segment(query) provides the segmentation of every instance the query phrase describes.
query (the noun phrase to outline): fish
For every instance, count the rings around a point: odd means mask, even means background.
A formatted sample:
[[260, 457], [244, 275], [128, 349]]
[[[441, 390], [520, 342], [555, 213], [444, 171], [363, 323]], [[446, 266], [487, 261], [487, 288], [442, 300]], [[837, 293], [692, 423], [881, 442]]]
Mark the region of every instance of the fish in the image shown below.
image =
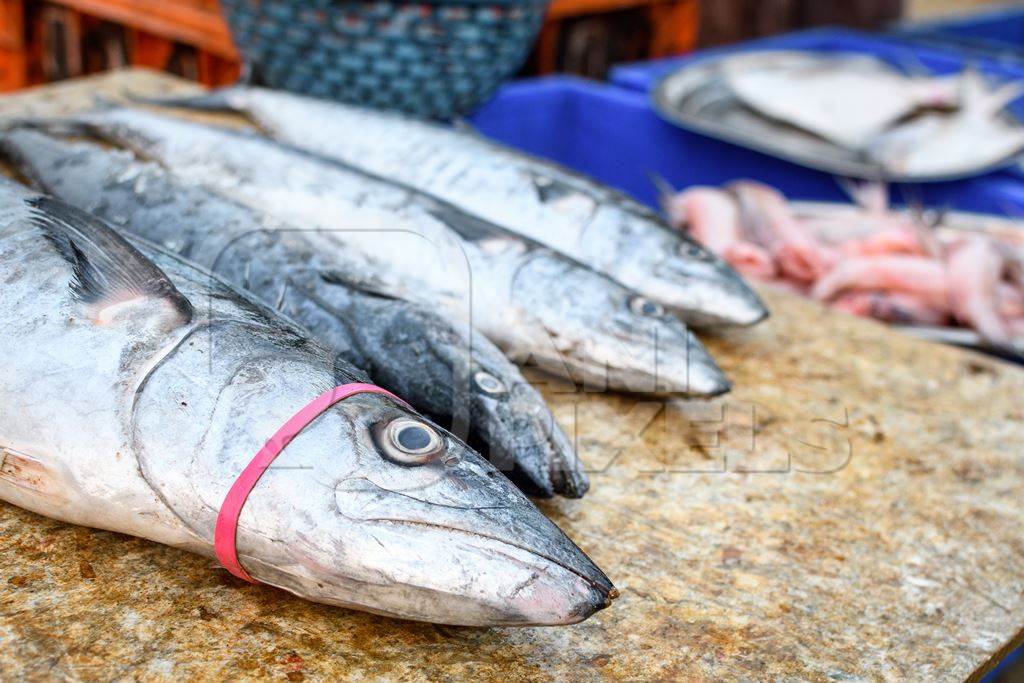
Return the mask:
[[876, 137], [867, 147], [866, 153], [881, 166], [895, 173], [922, 178], [938, 178], [960, 175], [964, 168], [992, 167], [1009, 160], [1024, 151], [1024, 125], [1011, 115], [1002, 114], [1005, 108], [1024, 93], [1024, 83], [1014, 82], [991, 88], [980, 73], [969, 69], [962, 77], [963, 105], [953, 113], [926, 112]]
[[207, 189], [182, 183], [157, 164], [139, 160], [130, 152], [83, 140], [71, 141], [29, 128], [12, 128], [0, 134], [0, 153], [15, 171], [40, 190], [95, 215], [120, 229], [165, 247], [249, 291], [302, 326], [349, 363], [368, 372], [373, 381], [396, 394], [485, 453], [490, 461], [532, 496], [548, 498], [556, 494], [579, 498], [589, 489], [588, 477], [570, 442], [539, 394], [494, 345], [481, 335], [422, 306], [348, 285], [341, 277], [350, 266], [306, 241], [307, 233], [271, 219]]
[[[750, 276], [792, 294], [812, 297], [840, 311], [891, 323], [924, 339], [977, 347], [1006, 358], [1020, 360], [1024, 355], [1024, 258], [1018, 225], [990, 216], [963, 214], [950, 218], [945, 212], [933, 213], [919, 207], [903, 212], [889, 209], [889, 189], [883, 183], [840, 181], [856, 205], [801, 203], [791, 205], [774, 189], [749, 181], [737, 181], [723, 189], [696, 186], [677, 193], [665, 183], [662, 200], [679, 229], [690, 231]], [[954, 322], [974, 329], [969, 333], [950, 327]]]
[[1011, 322], [1001, 314], [999, 302], [1000, 296], [1000, 285], [1007, 267], [1003, 255], [992, 240], [982, 235], [973, 235], [959, 240], [950, 246], [946, 266], [951, 303], [954, 315], [966, 325], [976, 329], [983, 338], [998, 348], [1017, 348], [1018, 352], [1024, 345], [1014, 339], [1014, 330]]
[[868, 317], [898, 325], [913, 325], [933, 328], [948, 324], [950, 320], [950, 309], [933, 301], [925, 301], [916, 296], [898, 292], [874, 291], [850, 291], [842, 294], [832, 301], [832, 307], [850, 314]]
[[802, 224], [793, 217], [785, 197], [772, 187], [752, 181], [736, 181], [727, 188], [736, 199], [742, 221], [751, 237], [751, 241], [767, 250], [775, 261], [781, 274], [803, 284], [816, 280], [829, 271], [835, 261], [835, 255], [811, 235]]
[[[268, 438], [313, 398], [339, 384], [365, 381], [365, 375], [310, 338], [294, 324], [213, 275], [156, 246], [121, 236], [104, 222], [68, 204], [0, 180], [1, 343], [0, 500], [61, 521], [124, 533], [214, 558], [214, 521], [230, 487]], [[359, 393], [332, 406], [293, 439], [251, 492], [237, 528], [236, 547], [242, 565], [255, 580], [317, 602], [406, 619], [469, 626], [575, 624], [608, 605], [618, 593], [603, 572], [494, 467], [459, 440], [391, 396]]]
[[311, 244], [349, 262], [347, 277], [389, 295], [438, 308], [453, 319], [470, 322], [513, 360], [583, 384], [587, 391], [615, 390], [643, 394], [713, 397], [727, 392], [731, 384], [696, 337], [663, 307], [543, 245], [466, 214], [441, 201], [255, 135], [203, 125], [139, 109], [123, 107], [98, 110], [49, 124], [79, 129], [157, 162], [188, 183], [204, 185], [252, 208], [307, 230]]
[[1021, 83], [991, 87], [973, 67], [954, 74], [928, 74], [919, 63], [902, 70], [869, 55], [831, 52], [760, 50], [726, 54], [689, 62], [664, 76], [652, 91], [653, 106], [664, 119], [680, 127], [837, 176], [904, 183], [954, 179], [982, 173], [1013, 164], [1022, 150], [1022, 125], [1012, 113], [1001, 109], [1020, 94]]
[[800, 127], [844, 148], [855, 151], [865, 149], [879, 136], [907, 116], [922, 108], [949, 109], [959, 106], [959, 89], [956, 77], [932, 77], [907, 75], [872, 57], [842, 53], [833, 54], [793, 51], [760, 51], [723, 58], [718, 65], [725, 84], [743, 104], [769, 117]]
[[273, 138], [439, 198], [475, 216], [525, 236], [569, 256], [666, 307], [694, 329], [753, 325], [767, 318], [768, 312], [760, 298], [725, 262], [693, 240], [669, 228], [662, 217], [627, 196], [571, 170], [498, 144], [463, 129], [438, 125], [395, 114], [253, 87], [237, 86], [192, 98], [161, 101], [166, 105], [228, 110], [245, 114]]
[[742, 211], [735, 195], [718, 188], [699, 186], [692, 186], [677, 193], [665, 182], [661, 182], [661, 200], [671, 225], [687, 233], [714, 252], [719, 254], [740, 273], [756, 280], [773, 280], [778, 274], [772, 255], [767, 249], [755, 243], [756, 236], [748, 234], [751, 229], [759, 227], [749, 211]]
[[686, 231], [696, 240], [715, 252], [721, 254], [743, 238], [740, 211], [735, 200], [725, 191], [718, 188], [702, 186], [691, 186], [677, 193], [665, 182], [661, 199], [670, 224]]

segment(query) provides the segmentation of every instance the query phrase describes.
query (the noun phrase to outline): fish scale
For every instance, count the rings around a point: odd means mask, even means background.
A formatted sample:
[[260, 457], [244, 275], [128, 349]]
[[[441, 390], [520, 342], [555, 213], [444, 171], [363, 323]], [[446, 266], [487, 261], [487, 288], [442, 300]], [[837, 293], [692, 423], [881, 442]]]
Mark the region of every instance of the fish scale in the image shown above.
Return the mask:
[[[760, 299], [727, 264], [678, 232], [671, 230], [657, 215], [630, 198], [557, 165], [528, 156], [466, 132], [391, 114], [258, 88], [236, 87], [193, 98], [166, 103], [202, 108], [229, 109], [245, 113], [274, 138], [438, 197], [468, 212], [555, 249], [615, 279], [630, 288], [669, 307], [690, 326], [703, 327], [756, 324], [768, 315]], [[554, 194], [544, 188], [558, 187]]]
[[[485, 448], [490, 459], [532, 494], [546, 497], [556, 493], [578, 498], [588, 489], [587, 479], [569, 441], [538, 394], [498, 349], [482, 337], [411, 303], [375, 295], [348, 284], [342, 276], [359, 268], [358, 264], [327, 256], [305, 232], [272, 220], [201, 187], [185, 186], [157, 165], [137, 160], [130, 152], [103, 148], [91, 142], [63, 140], [35, 130], [17, 129], [0, 136], [0, 148], [13, 166], [48, 192], [193, 260], [251, 292], [304, 326], [341, 357], [371, 374], [373, 379], [445, 425], [453, 427]], [[490, 378], [498, 388], [482, 389], [478, 377]], [[340, 279], [324, 280], [323, 273], [339, 274]], [[402, 344], [392, 343], [396, 334], [401, 334]]]
[[[727, 391], [730, 385], [702, 345], [681, 322], [632, 291], [549, 248], [423, 194], [252, 135], [204, 126], [136, 109], [121, 108], [80, 115], [72, 123], [154, 159], [187, 182], [209, 186], [254, 209], [310, 230], [310, 239], [332, 254], [344, 254], [357, 270], [390, 295], [441, 308], [453, 319], [470, 322], [515, 361], [536, 360], [547, 369], [592, 387], [605, 387], [639, 393], [672, 393], [709, 397]], [[544, 277], [553, 268], [572, 277]], [[521, 272], [535, 273], [536, 279], [514, 277]]]

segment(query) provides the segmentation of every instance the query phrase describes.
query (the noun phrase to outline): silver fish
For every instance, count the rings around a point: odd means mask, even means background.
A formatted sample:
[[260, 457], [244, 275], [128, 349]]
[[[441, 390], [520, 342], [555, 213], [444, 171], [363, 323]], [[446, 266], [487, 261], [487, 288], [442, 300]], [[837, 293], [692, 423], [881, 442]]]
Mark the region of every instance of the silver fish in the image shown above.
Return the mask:
[[687, 64], [663, 77], [652, 91], [653, 104], [663, 118], [683, 128], [839, 176], [904, 183], [931, 182], [978, 175], [1012, 163], [1024, 146], [1024, 134], [1016, 115], [1000, 110], [1020, 94], [1020, 84], [993, 90], [973, 68], [956, 75], [907, 74], [876, 58], [864, 55], [766, 50], [711, 58]]
[[346, 277], [366, 282], [395, 296], [439, 308], [454, 319], [469, 321], [516, 362], [534, 361], [544, 369], [600, 390], [607, 388], [642, 393], [677, 393], [695, 396], [714, 396], [729, 390], [729, 383], [699, 341], [677, 320], [656, 303], [542, 245], [464, 213], [443, 202], [259, 137], [202, 125], [141, 110], [122, 108], [77, 115], [71, 123], [158, 162], [187, 182], [206, 185], [250, 207], [311, 230], [309, 236], [321, 248], [351, 261]]
[[546, 244], [613, 278], [645, 296], [668, 307], [687, 323], [696, 327], [752, 325], [768, 316], [762, 301], [726, 263], [668, 225], [646, 207], [620, 193], [565, 168], [513, 150], [467, 132], [391, 114], [259, 88], [235, 87], [173, 104], [243, 112], [274, 138], [431, 194], [477, 216]]
[[32, 129], [13, 129], [0, 136], [0, 149], [17, 171], [42, 190], [214, 271], [235, 286], [244, 287], [300, 324], [349, 363], [368, 372], [375, 382], [402, 397], [427, 415], [478, 445], [490, 460], [531, 495], [581, 497], [588, 489], [588, 480], [568, 438], [558, 426], [540, 395], [489, 340], [416, 304], [377, 295], [346, 284], [342, 278], [352, 267], [335, 252], [319, 251], [307, 233], [274, 220], [201, 187], [184, 185], [156, 164], [140, 162], [130, 152], [60, 139]]
[[[6, 180], [0, 184], [0, 317], [2, 407], [0, 421], [0, 499], [59, 520], [132, 534], [211, 557], [215, 517], [229, 487], [267, 438], [312, 398], [340, 383], [361, 380], [360, 374], [280, 317], [208, 274], [163, 251], [136, 241], [137, 249], [95, 218], [55, 199], [29, 193]], [[464, 625], [565, 624], [585, 619], [617, 594], [605, 575], [491, 465], [452, 436], [385, 396], [365, 393], [336, 404], [294, 439], [248, 497], [238, 530], [237, 545], [242, 564], [258, 580], [312, 600], [403, 618]], [[429, 444], [413, 452], [402, 446], [406, 429]]]
[[966, 168], [987, 168], [1006, 162], [1024, 150], [1024, 125], [1011, 114], [1004, 112], [1005, 108], [1024, 93], [1024, 83], [1012, 82], [997, 87], [990, 85], [980, 73], [970, 69], [960, 75], [963, 103], [956, 112], [925, 112], [876, 137], [867, 148], [867, 154], [885, 168], [902, 175], [924, 178], [939, 178], [957, 176]]
[[718, 63], [723, 81], [741, 102], [765, 116], [797, 126], [846, 149], [857, 151], [866, 149], [871, 141], [905, 117], [922, 108], [952, 108], [958, 105], [957, 79], [953, 77], [929, 77], [905, 74], [880, 59], [856, 53], [820, 53], [805, 51], [777, 51], [770, 50], [739, 54], [723, 58]]

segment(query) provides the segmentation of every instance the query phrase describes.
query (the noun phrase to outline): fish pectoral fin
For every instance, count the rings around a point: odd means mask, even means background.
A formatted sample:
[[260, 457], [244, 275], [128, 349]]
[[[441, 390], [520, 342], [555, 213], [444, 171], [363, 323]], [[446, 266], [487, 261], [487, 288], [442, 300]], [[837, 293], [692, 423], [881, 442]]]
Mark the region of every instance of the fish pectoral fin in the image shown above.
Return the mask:
[[26, 491], [56, 500], [64, 497], [58, 484], [56, 475], [43, 461], [24, 453], [19, 452], [7, 447], [0, 446], [0, 485], [9, 484]]
[[96, 323], [107, 323], [127, 308], [137, 309], [143, 304], [160, 304], [154, 308], [155, 314], [166, 315], [178, 325], [185, 325], [192, 319], [193, 309], [191, 303], [175, 287], [166, 274], [106, 224], [89, 214], [53, 198], [41, 196], [25, 200], [31, 210], [33, 222], [72, 268], [73, 278], [71, 285], [74, 296], [91, 310]]

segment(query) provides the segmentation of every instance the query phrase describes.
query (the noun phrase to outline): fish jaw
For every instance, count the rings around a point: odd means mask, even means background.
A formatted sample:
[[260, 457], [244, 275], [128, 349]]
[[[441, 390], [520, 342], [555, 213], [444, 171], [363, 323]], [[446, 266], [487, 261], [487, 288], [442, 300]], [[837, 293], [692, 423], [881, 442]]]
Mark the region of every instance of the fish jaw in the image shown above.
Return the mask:
[[620, 361], [618, 369], [609, 367], [607, 378], [608, 386], [619, 391], [657, 395], [678, 395], [701, 398], [713, 398], [729, 392], [733, 385], [695, 335], [687, 331], [676, 321], [668, 317], [660, 330], [652, 335], [654, 341], [651, 348], [637, 348], [630, 355], [632, 367], [624, 367]]
[[[572, 381], [582, 384], [585, 392], [613, 391], [651, 395], [678, 395], [699, 398], [713, 398], [731, 390], [731, 383], [702, 344], [681, 322], [668, 314], [656, 320], [628, 321], [617, 329], [590, 330], [590, 336], [583, 343], [583, 351], [575, 347], [572, 353], [563, 353], [545, 361], [544, 365], [553, 369], [564, 369]], [[552, 339], [557, 343], [565, 339]]]
[[[514, 543], [461, 529], [398, 519], [380, 519], [366, 525], [373, 537], [373, 545], [349, 546], [348, 551], [359, 556], [355, 561], [347, 553], [318, 559], [305, 558], [301, 571], [316, 581], [294, 573], [276, 580], [274, 570], [268, 574], [276, 585], [323, 603], [351, 607], [397, 618], [461, 626], [552, 626], [578, 623], [609, 606], [619, 593], [602, 574], [588, 575]], [[356, 573], [366, 578], [353, 583], [350, 577]]]
[[688, 325], [698, 329], [711, 329], [725, 327], [749, 327], [764, 321], [770, 314], [761, 297], [726, 263], [695, 243], [685, 240], [679, 247], [689, 255], [684, 259], [670, 259], [652, 265], [641, 292], [664, 305]]
[[[339, 506], [348, 516], [357, 505], [367, 541], [348, 546], [344, 561], [346, 575], [368, 576], [396, 589], [377, 600], [376, 610], [399, 617], [461, 625], [556, 625], [578, 623], [611, 604], [618, 593], [609, 580], [569, 539], [533, 507], [506, 500], [504, 505], [474, 508], [439, 507], [399, 498], [392, 500], [364, 481], [338, 489]], [[331, 574], [330, 558], [316, 563], [320, 577]], [[403, 506], [402, 514], [392, 511], [396, 501]], [[331, 602], [330, 596], [319, 596], [320, 601]], [[401, 598], [389, 608], [393, 595]]]
[[[585, 386], [588, 391], [614, 390], [629, 393], [707, 395], [716, 395], [729, 389], [729, 384], [704, 348], [680, 320], [669, 314], [660, 304], [625, 287], [617, 282], [550, 251], [536, 250], [517, 264], [509, 287], [516, 309], [530, 313], [531, 339], [527, 346], [516, 345], [527, 334], [511, 335], [503, 342], [506, 354], [519, 361], [536, 360], [542, 368]], [[491, 329], [501, 329], [499, 321], [490, 323]], [[515, 319], [507, 319], [506, 326], [515, 326]]]
[[[524, 380], [520, 384], [496, 391], [478, 390], [473, 401], [481, 407], [474, 411], [480, 415], [477, 419], [477, 429], [491, 446], [490, 451], [485, 453], [492, 464], [502, 464], [498, 467], [530, 496], [545, 498], [558, 494], [568, 498], [581, 498], [589, 489], [589, 480], [571, 442], [544, 404], [539, 393]], [[478, 372], [475, 383], [481, 380]], [[546, 482], [546, 489], [538, 485]]]

